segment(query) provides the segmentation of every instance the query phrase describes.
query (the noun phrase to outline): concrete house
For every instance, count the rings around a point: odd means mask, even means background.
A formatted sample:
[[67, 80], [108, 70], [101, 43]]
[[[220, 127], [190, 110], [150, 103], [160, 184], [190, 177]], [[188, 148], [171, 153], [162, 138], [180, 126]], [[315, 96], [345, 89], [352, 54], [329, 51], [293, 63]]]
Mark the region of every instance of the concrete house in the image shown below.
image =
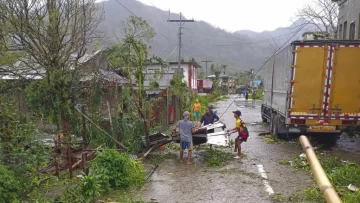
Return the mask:
[[[165, 89], [170, 86], [170, 81], [172, 80], [176, 70], [178, 67], [178, 62], [168, 62], [169, 66], [167, 67], [162, 67], [158, 64], [152, 64], [147, 66], [145, 72], [145, 78], [144, 85], [147, 89], [150, 85], [151, 81], [154, 81], [154, 78], [155, 72], [160, 72], [162, 76], [162, 77], [157, 80], [155, 79], [158, 83], [159, 87], [157, 91], [152, 91], [152, 93], [160, 92], [160, 91]], [[187, 62], [181, 62], [181, 67], [183, 71], [183, 80], [187, 85], [188, 88], [192, 90], [196, 93], [198, 93], [197, 84], [198, 75], [197, 74], [197, 69], [201, 67], [196, 61], [191, 61]]]
[[338, 29], [338, 33], [337, 35], [338, 39], [349, 40], [353, 40], [360, 39], [360, 1], [358, 0], [337, 0], [336, 2], [338, 3], [339, 7], [339, 12]]

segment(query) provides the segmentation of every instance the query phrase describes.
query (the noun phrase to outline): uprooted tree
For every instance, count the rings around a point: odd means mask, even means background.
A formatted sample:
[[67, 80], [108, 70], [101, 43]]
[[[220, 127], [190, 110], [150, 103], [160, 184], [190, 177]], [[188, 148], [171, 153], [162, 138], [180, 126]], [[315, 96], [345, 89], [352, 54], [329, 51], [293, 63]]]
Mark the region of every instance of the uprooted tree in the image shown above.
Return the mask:
[[108, 58], [110, 62], [115, 68], [119, 68], [127, 74], [130, 84], [129, 86], [133, 103], [138, 113], [143, 121], [145, 134], [146, 148], [150, 148], [150, 143], [149, 139], [150, 133], [150, 122], [146, 112], [145, 102], [147, 102], [146, 95], [146, 90], [144, 86], [145, 72], [146, 66], [154, 62], [156, 62], [165, 67], [164, 61], [157, 57], [149, 57], [149, 47], [147, 43], [155, 36], [154, 29], [150, 27], [146, 21], [138, 17], [131, 16], [125, 24], [124, 31], [125, 36], [123, 40], [109, 49], [108, 52]]
[[43, 79], [36, 81], [27, 81], [33, 84], [28, 87], [29, 94], [31, 102], [32, 98], [41, 98], [41, 104], [38, 99], [34, 99], [32, 103], [36, 108], [37, 111], [42, 113], [52, 120], [56, 125], [61, 126], [64, 138], [68, 139], [69, 131], [69, 120], [74, 104], [75, 86], [79, 78], [79, 74], [80, 61], [87, 50], [87, 46], [99, 38], [97, 27], [101, 19], [98, 14], [95, 0], [1, 0], [0, 7], [1, 12], [0, 17], [2, 24], [6, 25], [7, 31], [3, 41], [5, 51], [9, 53], [21, 53], [21, 57], [18, 60], [25, 64], [20, 70], [14, 67], [10, 66], [6, 71], [17, 74], [18, 78], [23, 78], [28, 79], [24, 75], [30, 72], [37, 75]]
[[303, 18], [308, 22], [316, 27], [318, 32], [324, 32], [328, 34], [330, 38], [334, 38], [337, 31], [338, 15], [338, 4], [333, 0], [313, 0], [312, 3], [306, 5], [298, 11], [296, 15], [299, 17]]

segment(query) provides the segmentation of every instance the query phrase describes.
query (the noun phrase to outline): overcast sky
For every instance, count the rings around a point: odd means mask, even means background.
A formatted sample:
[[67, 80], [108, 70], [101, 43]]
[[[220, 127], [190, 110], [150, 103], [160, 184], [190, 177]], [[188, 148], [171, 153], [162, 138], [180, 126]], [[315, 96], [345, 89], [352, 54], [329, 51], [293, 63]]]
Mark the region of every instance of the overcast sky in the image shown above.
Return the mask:
[[193, 18], [196, 20], [203, 20], [211, 24], [229, 31], [248, 30], [256, 31], [273, 30], [279, 27], [289, 26], [294, 19], [296, 11], [304, 5], [308, 3], [311, 0], [137, 0], [143, 3], [157, 7], [163, 10], [169, 10], [176, 13], [182, 12], [185, 17], [189, 19]]

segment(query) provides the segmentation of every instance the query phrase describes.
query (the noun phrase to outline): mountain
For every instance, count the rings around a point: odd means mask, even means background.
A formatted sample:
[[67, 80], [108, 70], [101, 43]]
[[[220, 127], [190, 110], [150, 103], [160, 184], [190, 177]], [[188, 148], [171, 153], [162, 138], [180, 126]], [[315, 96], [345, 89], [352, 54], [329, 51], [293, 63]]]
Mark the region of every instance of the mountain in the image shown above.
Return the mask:
[[272, 31], [256, 32], [255, 32], [248, 30], [243, 30], [234, 32], [234, 33], [242, 36], [246, 36], [253, 40], [261, 41], [267, 43], [271, 46], [277, 47], [280, 46], [288, 41], [290, 42], [294, 40], [298, 40], [301, 39], [303, 33], [306, 32], [316, 31], [317, 27], [309, 23], [304, 19], [300, 18], [288, 27], [286, 27], [278, 28]]
[[[183, 30], [182, 41], [183, 46], [182, 57], [185, 61], [193, 58], [199, 62], [206, 59], [213, 61], [213, 63], [228, 64], [227, 71], [236, 72], [259, 68], [265, 60], [272, 54], [275, 47], [274, 43], [279, 44], [285, 36], [280, 36], [291, 33], [292, 29], [284, 28], [280, 28], [274, 31], [259, 33], [248, 31], [241, 31], [233, 33], [226, 32], [225, 30], [215, 27], [204, 21], [196, 21], [193, 23], [186, 23]], [[122, 29], [124, 21], [131, 15], [130, 11], [136, 15], [146, 20], [154, 28], [157, 33], [151, 43], [151, 53], [169, 61], [177, 61], [178, 52], [177, 48], [178, 40], [178, 25], [175, 23], [168, 23], [167, 19], [179, 19], [180, 15], [161, 10], [155, 7], [146, 5], [134, 0], [108, 0], [100, 3], [103, 13], [104, 19], [99, 28], [104, 32], [105, 38], [103, 46], [107, 47], [119, 41], [123, 35]], [[126, 10], [119, 2], [127, 8]]]

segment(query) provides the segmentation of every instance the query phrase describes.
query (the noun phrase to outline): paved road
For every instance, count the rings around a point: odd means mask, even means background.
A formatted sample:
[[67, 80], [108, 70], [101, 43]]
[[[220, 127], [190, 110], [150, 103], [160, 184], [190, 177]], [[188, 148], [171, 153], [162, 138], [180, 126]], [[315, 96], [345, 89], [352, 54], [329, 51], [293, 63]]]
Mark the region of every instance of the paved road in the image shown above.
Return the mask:
[[[278, 164], [281, 159], [290, 159], [301, 152], [301, 149], [295, 145], [279, 144], [269, 144], [263, 141], [262, 137], [257, 136], [257, 131], [264, 129], [261, 125], [249, 125], [253, 122], [261, 122], [260, 105], [245, 105], [245, 101], [241, 98], [236, 98], [231, 95], [229, 99], [218, 104], [218, 114], [221, 115], [229, 107], [227, 111], [221, 119], [227, 124], [228, 129], [234, 126], [234, 118], [232, 112], [238, 109], [242, 111], [244, 121], [248, 123], [250, 134], [248, 141], [243, 146], [243, 150], [247, 155], [247, 159], [241, 163], [235, 159], [231, 164], [219, 169], [214, 169], [206, 167], [199, 156], [193, 158], [196, 164], [191, 166], [178, 162], [178, 160], [167, 160], [162, 163], [138, 195], [137, 198], [148, 202], [151, 198], [156, 198], [158, 202], [181, 203], [191, 202], [218, 203], [222, 202], [233, 203], [245, 202], [250, 203], [271, 202], [270, 196], [275, 193], [279, 193], [285, 195], [289, 195], [314, 185], [309, 174], [295, 170], [290, 167]], [[232, 140], [237, 135], [233, 135]]]

